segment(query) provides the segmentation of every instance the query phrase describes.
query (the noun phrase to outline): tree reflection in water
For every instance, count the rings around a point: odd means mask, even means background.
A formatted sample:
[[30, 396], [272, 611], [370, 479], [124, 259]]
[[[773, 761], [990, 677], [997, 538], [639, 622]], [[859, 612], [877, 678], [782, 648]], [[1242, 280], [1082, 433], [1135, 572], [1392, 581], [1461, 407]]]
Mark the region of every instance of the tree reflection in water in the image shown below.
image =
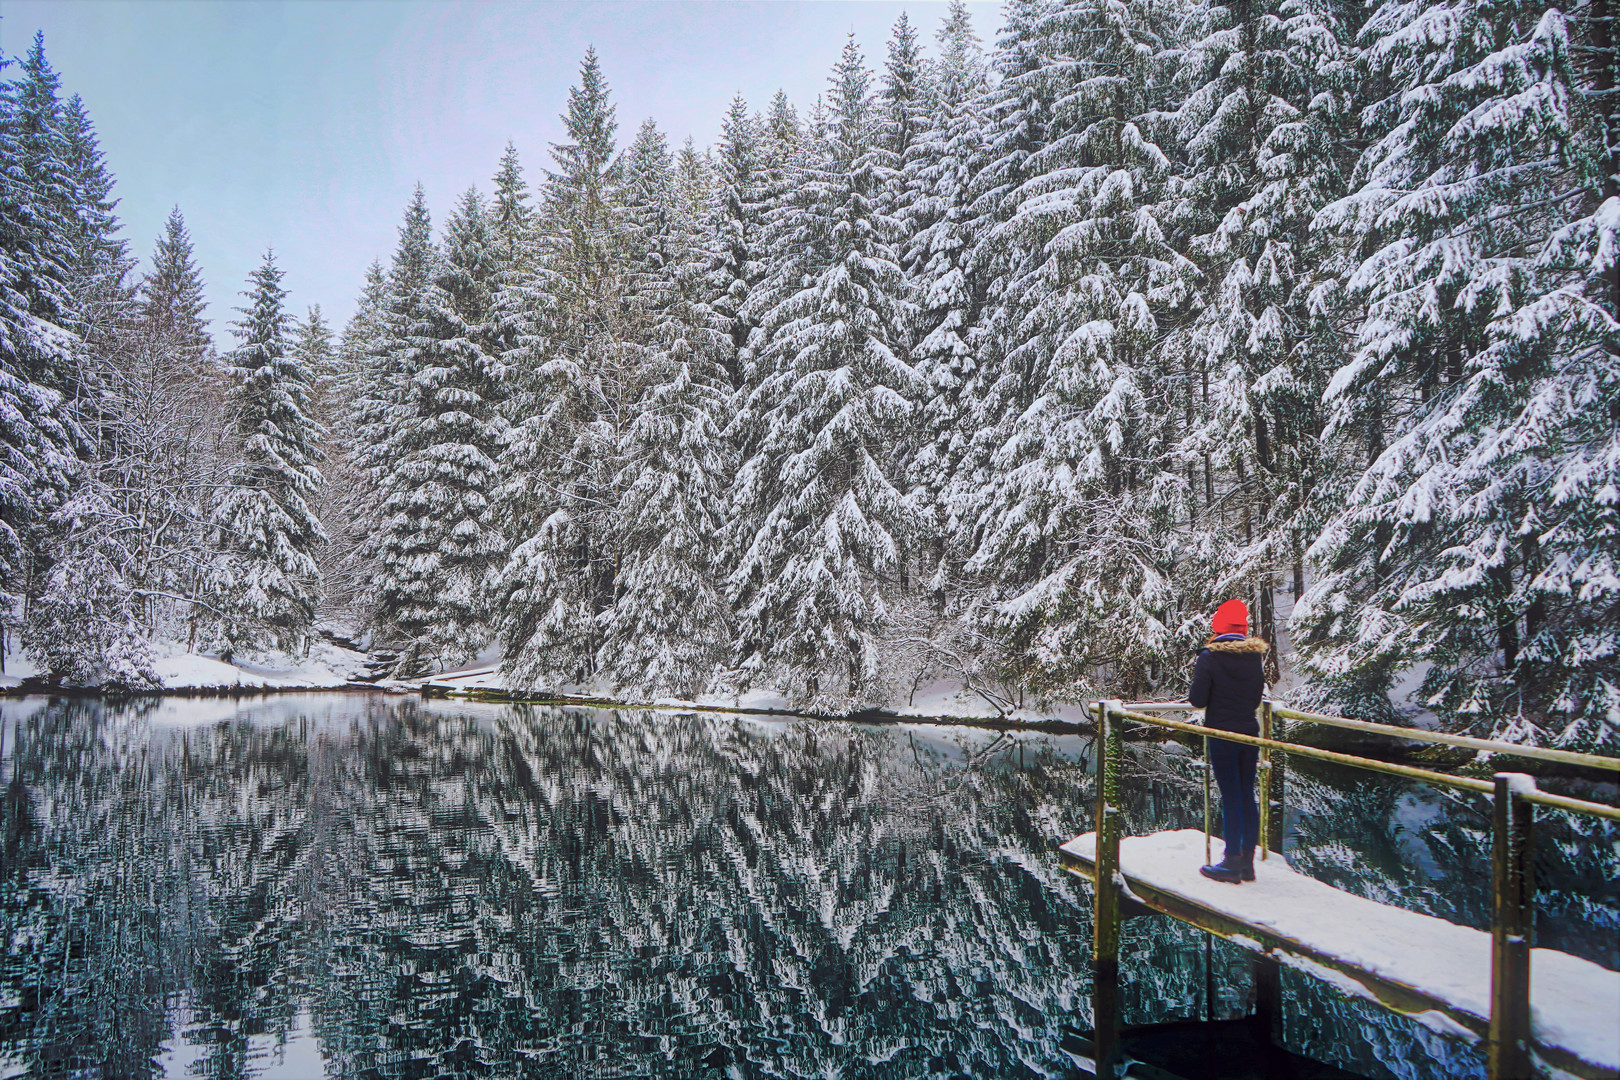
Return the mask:
[[[1058, 868], [1054, 845], [1087, 827], [1092, 793], [1084, 738], [950, 728], [756, 720], [716, 715], [483, 706], [351, 694], [227, 702], [15, 699], [0, 704], [6, 734], [0, 915], [0, 1075], [150, 1077], [178, 1059], [197, 1076], [257, 1076], [291, 1038], [339, 1077], [1030, 1077], [1065, 1075], [1064, 1038], [1088, 1023], [1090, 917], [1087, 889]], [[1300, 783], [1300, 860], [1342, 886], [1478, 925], [1484, 920], [1477, 823], [1421, 790], [1318, 776]], [[1290, 1021], [1290, 1039], [1370, 1074], [1446, 1075], [1477, 1070], [1476, 1054], [1322, 990], [1294, 985], [1311, 1014]], [[1162, 919], [1142, 919], [1127, 924], [1128, 1020], [1145, 1023], [1203, 1013], [1203, 939]], [[1129, 829], [1192, 825], [1202, 816], [1186, 755], [1146, 746], [1133, 755]], [[1248, 972], [1234, 949], [1216, 948], [1217, 1016], [1245, 1010]], [[1573, 948], [1591, 955], [1614, 931], [1612, 906], [1588, 903]], [[1555, 845], [1548, 871], [1579, 886], [1550, 902], [1579, 909], [1580, 881]]]

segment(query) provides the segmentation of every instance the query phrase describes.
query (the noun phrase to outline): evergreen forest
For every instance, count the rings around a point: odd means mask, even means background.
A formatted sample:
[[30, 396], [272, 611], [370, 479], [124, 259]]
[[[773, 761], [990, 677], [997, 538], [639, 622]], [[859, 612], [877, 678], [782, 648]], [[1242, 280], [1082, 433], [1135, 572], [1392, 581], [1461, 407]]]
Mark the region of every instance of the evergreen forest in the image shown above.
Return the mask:
[[886, 43], [848, 41], [817, 101], [733, 101], [714, 145], [673, 144], [654, 119], [621, 124], [605, 67], [588, 51], [563, 109], [563, 140], [524, 160], [514, 145], [436, 222], [420, 187], [404, 206], [395, 251], [378, 253], [346, 326], [290, 306], [283, 272], [267, 252], [233, 313], [212, 312], [180, 207], [144, 264], [120, 234], [114, 179], [84, 102], [64, 88], [39, 39], [0, 71], [0, 644], [63, 684], [149, 691], [160, 646], [220, 656], [305, 653], [321, 637], [359, 642], [406, 679], [496, 654], [513, 688], [588, 686], [642, 700], [772, 688], [818, 713], [903, 703], [923, 685], [951, 679], [1002, 709], [1059, 699], [1179, 697], [1215, 605], [1242, 596], [1290, 701], [1375, 721], [1429, 714], [1446, 729], [1576, 749], [1620, 751], [1620, 66], [1606, 0], [1195, 0], [1009, 0], [997, 39], [982, 42], [960, 2], [937, 28], [899, 19]]

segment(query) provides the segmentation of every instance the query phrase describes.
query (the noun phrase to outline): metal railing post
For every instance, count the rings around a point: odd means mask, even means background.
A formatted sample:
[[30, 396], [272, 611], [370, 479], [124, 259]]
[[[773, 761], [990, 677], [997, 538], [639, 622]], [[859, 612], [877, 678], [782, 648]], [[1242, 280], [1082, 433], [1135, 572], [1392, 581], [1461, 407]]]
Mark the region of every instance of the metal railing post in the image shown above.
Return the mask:
[[[1261, 747], [1258, 755], [1259, 815], [1259, 858], [1263, 861], [1268, 858], [1270, 848], [1271, 752], [1270, 747]], [[1272, 739], [1272, 726], [1273, 720], [1270, 701], [1263, 701], [1260, 708], [1259, 722], [1261, 738]]]
[[1093, 961], [1093, 1025], [1096, 1080], [1112, 1080], [1116, 1076], [1120, 1027], [1119, 991], [1120, 892], [1116, 880], [1119, 870], [1120, 820], [1119, 799], [1122, 747], [1119, 719], [1110, 714], [1123, 703], [1116, 701], [1096, 702], [1098, 740]]
[[[1263, 798], [1260, 810], [1262, 817], [1261, 829], [1262, 859], [1268, 858], [1270, 850], [1283, 854], [1286, 826], [1286, 755], [1267, 747], [1263, 749], [1265, 756], [1265, 768], [1262, 774]], [[1270, 702], [1265, 702], [1263, 717], [1274, 734], [1269, 737], [1281, 742], [1286, 740], [1286, 722], [1276, 714]]]
[[1202, 763], [1203, 783], [1203, 823], [1205, 854], [1205, 865], [1213, 864], [1212, 851], [1212, 813], [1211, 780], [1212, 767], [1209, 756], [1209, 739], [1206, 735], [1203, 739], [1203, 759]]
[[1491, 1001], [1488, 1041], [1488, 1074], [1491, 1080], [1527, 1080], [1534, 1075], [1530, 1052], [1532, 1041], [1530, 998], [1531, 939], [1533, 927], [1533, 805], [1522, 796], [1535, 791], [1534, 779], [1525, 774], [1497, 773], [1495, 779], [1493, 806], [1493, 889]]

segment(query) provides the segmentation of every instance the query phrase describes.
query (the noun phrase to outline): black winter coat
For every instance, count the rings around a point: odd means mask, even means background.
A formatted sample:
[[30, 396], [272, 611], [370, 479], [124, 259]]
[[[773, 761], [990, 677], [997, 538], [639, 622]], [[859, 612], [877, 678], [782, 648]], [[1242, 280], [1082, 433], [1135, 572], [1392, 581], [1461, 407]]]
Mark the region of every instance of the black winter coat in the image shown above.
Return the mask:
[[1216, 639], [1210, 642], [1197, 658], [1188, 699], [1192, 706], [1205, 709], [1205, 727], [1257, 736], [1259, 729], [1256, 713], [1265, 691], [1263, 657], [1269, 646], [1264, 640], [1252, 637], [1241, 639], [1232, 634], [1226, 640]]

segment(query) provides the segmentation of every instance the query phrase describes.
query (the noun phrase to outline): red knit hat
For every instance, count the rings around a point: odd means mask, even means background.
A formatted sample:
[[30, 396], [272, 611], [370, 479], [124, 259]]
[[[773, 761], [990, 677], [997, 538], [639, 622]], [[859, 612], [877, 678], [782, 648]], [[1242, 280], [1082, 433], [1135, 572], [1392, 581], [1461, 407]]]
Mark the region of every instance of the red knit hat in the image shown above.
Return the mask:
[[1213, 618], [1213, 631], [1216, 635], [1231, 634], [1246, 634], [1248, 627], [1248, 608], [1242, 599], [1231, 599], [1218, 606]]

